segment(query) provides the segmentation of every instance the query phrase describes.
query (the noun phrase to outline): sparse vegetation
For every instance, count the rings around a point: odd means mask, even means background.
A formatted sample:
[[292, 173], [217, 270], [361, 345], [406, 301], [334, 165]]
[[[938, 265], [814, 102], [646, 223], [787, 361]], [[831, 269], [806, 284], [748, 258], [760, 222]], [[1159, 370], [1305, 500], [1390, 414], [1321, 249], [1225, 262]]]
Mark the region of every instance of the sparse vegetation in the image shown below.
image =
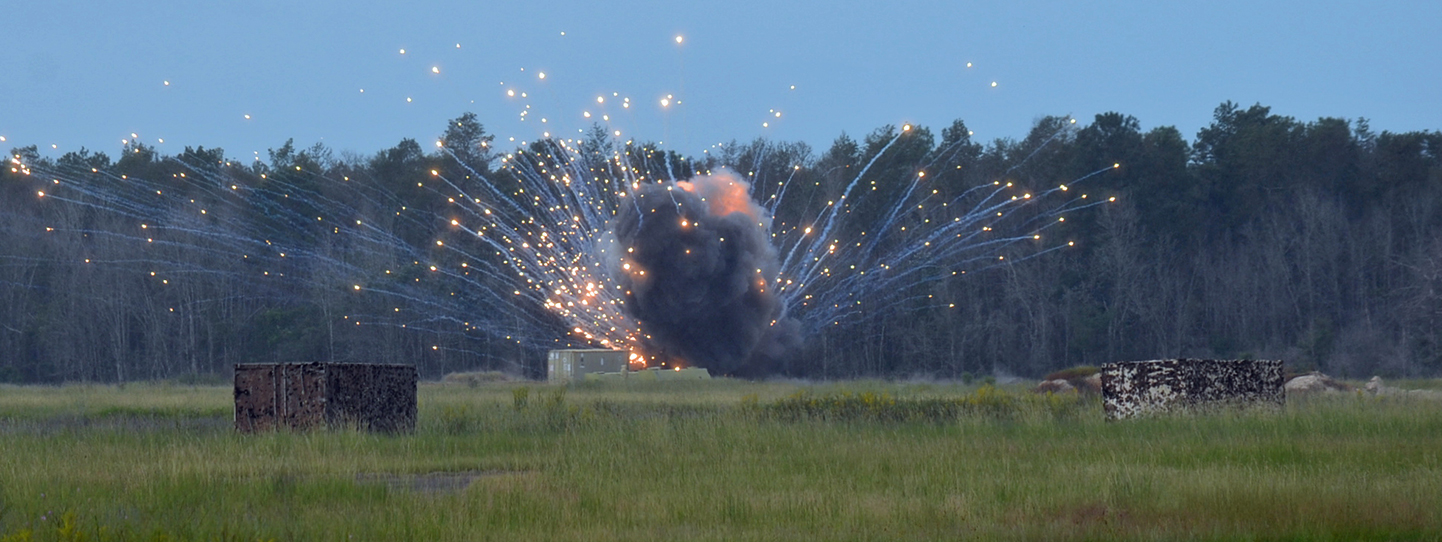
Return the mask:
[[847, 382], [842, 383], [744, 382], [724, 380], [562, 388], [533, 382], [423, 383], [417, 433], [395, 437], [346, 431], [238, 435], [231, 430], [230, 388], [163, 385], [28, 387], [0, 386], [0, 540], [271, 539], [549, 540], [975, 539], [1434, 539], [1442, 535], [1442, 409], [1436, 401], [1358, 393], [1314, 396], [1290, 401], [1284, 411], [1104, 422], [1095, 398], [1036, 395], [1017, 389], [947, 383]]
[[954, 397], [897, 397], [887, 392], [835, 392], [819, 395], [803, 389], [754, 411], [763, 417], [791, 421], [861, 421], [894, 423], [923, 421], [937, 423], [969, 418], [1012, 420], [1026, 418], [1061, 418], [1074, 415], [1087, 406], [1096, 407], [1100, 403], [1094, 400], [1084, 400], [1076, 394], [1059, 395], [1015, 394], [1004, 392], [991, 385], [984, 385], [969, 393]]
[[469, 372], [449, 373], [442, 378], [442, 382], [465, 384], [472, 387], [477, 387], [482, 384], [500, 382], [509, 382], [517, 378], [500, 371], [475, 371]]

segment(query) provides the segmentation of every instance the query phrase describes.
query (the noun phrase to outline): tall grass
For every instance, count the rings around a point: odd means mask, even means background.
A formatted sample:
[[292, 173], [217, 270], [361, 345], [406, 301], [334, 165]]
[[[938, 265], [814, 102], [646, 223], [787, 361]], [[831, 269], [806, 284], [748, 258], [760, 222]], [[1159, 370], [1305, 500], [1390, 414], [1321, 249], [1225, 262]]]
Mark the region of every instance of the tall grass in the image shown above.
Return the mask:
[[[1293, 399], [1282, 412], [1244, 412], [1106, 423], [1094, 399], [945, 384], [747, 382], [721, 381], [566, 387], [520, 383], [421, 385], [419, 426], [413, 435], [389, 436], [343, 431], [238, 435], [230, 431], [229, 387], [0, 387], [0, 536], [60, 541], [77, 532], [91, 540], [170, 539], [382, 539], [709, 540], [842, 539], [1436, 539], [1442, 536], [1442, 402], [1352, 395]], [[461, 491], [427, 487], [428, 473], [450, 473], [470, 482]]]

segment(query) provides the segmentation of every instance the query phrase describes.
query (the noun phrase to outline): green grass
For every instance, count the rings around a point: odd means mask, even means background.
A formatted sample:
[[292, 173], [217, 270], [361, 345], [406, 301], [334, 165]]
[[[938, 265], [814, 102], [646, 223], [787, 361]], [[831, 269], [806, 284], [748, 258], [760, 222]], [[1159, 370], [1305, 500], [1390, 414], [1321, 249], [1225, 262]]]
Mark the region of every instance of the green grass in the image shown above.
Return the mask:
[[[239, 435], [231, 431], [230, 388], [169, 385], [0, 387], [0, 540], [218, 539], [223, 540], [660, 540], [1209, 539], [1442, 539], [1442, 401], [1349, 394], [1293, 399], [1282, 412], [1249, 412], [1107, 423], [1095, 398], [1050, 397], [970, 386], [869, 381], [819, 384], [719, 380], [562, 388], [531, 383], [422, 384], [417, 433], [392, 436], [336, 431]], [[475, 479], [461, 491], [380, 482], [442, 471]]]

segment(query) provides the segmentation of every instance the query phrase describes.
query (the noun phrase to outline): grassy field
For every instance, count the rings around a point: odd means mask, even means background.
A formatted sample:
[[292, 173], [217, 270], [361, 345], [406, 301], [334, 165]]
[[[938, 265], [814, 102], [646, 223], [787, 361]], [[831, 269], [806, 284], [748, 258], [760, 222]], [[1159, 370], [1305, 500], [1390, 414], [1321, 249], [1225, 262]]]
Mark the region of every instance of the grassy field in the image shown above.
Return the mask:
[[552, 387], [533, 383], [421, 384], [419, 429], [409, 436], [371, 435], [346, 430], [238, 435], [231, 430], [231, 389], [172, 385], [0, 387], [0, 540], [592, 540], [1199, 539], [1442, 540], [1442, 401], [1349, 394], [1290, 399], [1285, 410], [1107, 423], [1097, 400], [948, 384], [857, 382], [819, 384], [717, 380], [603, 387]]

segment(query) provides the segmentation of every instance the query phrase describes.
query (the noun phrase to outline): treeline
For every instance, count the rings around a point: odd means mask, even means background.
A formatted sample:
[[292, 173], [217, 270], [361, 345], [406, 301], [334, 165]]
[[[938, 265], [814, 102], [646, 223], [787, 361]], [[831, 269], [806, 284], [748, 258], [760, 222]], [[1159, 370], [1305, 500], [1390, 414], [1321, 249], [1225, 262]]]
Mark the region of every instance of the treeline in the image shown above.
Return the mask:
[[0, 381], [43, 382], [79, 380], [214, 379], [227, 376], [233, 363], [320, 360], [414, 363], [428, 376], [481, 367], [524, 372], [542, 349], [566, 334], [538, 308], [520, 304], [497, 311], [497, 296], [479, 275], [445, 265], [456, 260], [434, 241], [456, 234], [440, 217], [448, 199], [434, 186], [432, 170], [471, 182], [492, 173], [488, 136], [472, 114], [450, 121], [444, 137], [455, 149], [449, 154], [428, 154], [410, 138], [371, 157], [341, 157], [321, 144], [300, 150], [290, 142], [269, 151], [269, 162], [226, 160], [223, 149], [188, 148], [168, 157], [139, 142], [128, 142], [117, 159], [82, 149], [48, 161], [31, 148], [16, 149], [0, 183], [0, 229], [6, 236], [0, 258]]
[[[964, 186], [999, 178], [1033, 187], [1055, 186], [1114, 164], [1116, 169], [1086, 180], [1085, 189], [1118, 202], [1069, 216], [1066, 234], [1078, 247], [936, 285], [935, 296], [956, 302], [956, 310], [905, 308], [879, 319], [885, 324], [829, 334], [822, 352], [805, 356], [797, 373], [916, 375], [1005, 372], [1031, 376], [1065, 366], [1122, 360], [1179, 357], [1284, 359], [1292, 370], [1316, 369], [1350, 376], [1437, 374], [1442, 368], [1442, 240], [1435, 234], [1442, 225], [1442, 132], [1373, 133], [1365, 120], [1324, 118], [1310, 123], [1272, 114], [1268, 107], [1223, 103], [1191, 143], [1171, 126], [1142, 131], [1136, 118], [1116, 113], [1099, 114], [1090, 125], [1068, 130], [1068, 118], [1043, 118], [1025, 140], [966, 145], [937, 161], [940, 171], [955, 172]], [[829, 172], [833, 164], [860, 165], [884, 134], [872, 134], [860, 147], [843, 137], [811, 169]], [[924, 129], [914, 137], [916, 156], [948, 145], [964, 128], [958, 122], [935, 148]]]
[[666, 180], [725, 166], [756, 181], [758, 200], [787, 191], [776, 213], [777, 229], [801, 225], [860, 175], [884, 197], [854, 198], [839, 236], [859, 235], [891, 213], [884, 203], [922, 171], [943, 202], [974, 186], [1002, 181], [1037, 190], [1074, 182], [1094, 198], [1117, 198], [1116, 203], [1075, 212], [1046, 236], [1075, 241], [1077, 246], [1028, 259], [1029, 245], [1008, 248], [1009, 262], [921, 285], [912, 302], [857, 315], [850, 324], [815, 329], [781, 369], [786, 374], [817, 377], [1013, 374], [1030, 376], [1071, 365], [1177, 356], [1283, 358], [1293, 367], [1353, 376], [1437, 374], [1442, 368], [1442, 244], [1433, 233], [1442, 227], [1442, 132], [1373, 133], [1364, 121], [1324, 118], [1309, 123], [1226, 102], [1191, 142], [1171, 126], [1142, 131], [1138, 119], [1111, 112], [1082, 125], [1063, 117], [1044, 117], [1024, 139], [975, 142], [961, 120], [935, 133], [925, 127], [884, 127], [857, 140], [844, 135], [823, 152], [788, 142], [733, 143], [701, 157], [684, 157], [646, 143], [610, 141], [599, 128], [565, 154], [551, 140], [498, 152], [473, 114], [450, 121], [435, 152], [410, 139], [370, 157], [340, 156], [322, 146], [273, 149], [266, 163], [227, 160], [222, 149], [191, 149], [172, 157], [130, 142], [116, 159], [81, 149], [52, 162], [30, 148], [16, 149], [0, 183], [0, 381], [124, 380], [224, 376], [234, 362], [326, 359], [416, 363], [424, 375], [487, 367], [538, 376], [545, 348], [567, 344], [567, 325], [533, 304], [506, 302], [512, 288], [502, 260], [476, 248], [463, 253], [473, 267], [453, 269], [464, 240], [447, 222], [457, 192], [432, 180], [453, 178], [467, 194], [495, 194], [518, 207], [532, 204], [525, 181], [557, 173], [569, 155], [584, 160], [593, 179]]

